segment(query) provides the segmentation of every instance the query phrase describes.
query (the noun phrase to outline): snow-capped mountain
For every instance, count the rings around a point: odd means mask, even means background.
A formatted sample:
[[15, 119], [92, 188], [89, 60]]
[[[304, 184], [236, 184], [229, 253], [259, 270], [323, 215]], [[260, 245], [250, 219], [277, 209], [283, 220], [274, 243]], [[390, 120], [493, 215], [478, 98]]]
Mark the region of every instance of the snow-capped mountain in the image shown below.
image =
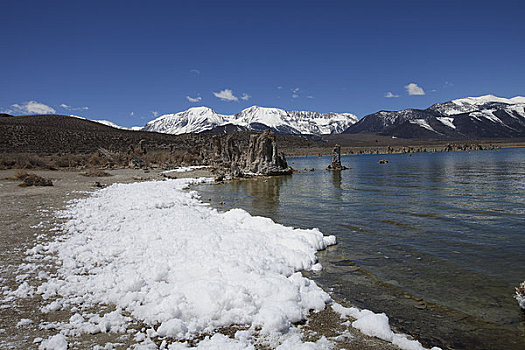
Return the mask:
[[473, 97], [469, 97], [458, 99], [443, 103], [439, 103], [432, 106], [429, 109], [443, 115], [452, 115], [471, 112], [492, 107], [498, 108], [499, 107], [505, 107], [506, 105], [525, 104], [525, 97], [517, 96], [510, 99], [502, 98], [492, 95], [484, 95], [486, 96]]
[[147, 123], [143, 130], [146, 131], [153, 131], [163, 133], [175, 134], [194, 133], [202, 132], [227, 123], [227, 117], [219, 114], [210, 108], [206, 107], [196, 107], [174, 114], [169, 114], [163, 115], [154, 120]]
[[397, 126], [411, 120], [431, 117], [435, 114], [426, 110], [410, 109], [398, 111], [380, 111], [366, 116], [356, 123], [354, 124], [344, 131], [344, 133], [350, 133], [354, 134], [359, 133], [380, 133], [387, 129]]
[[476, 97], [468, 97], [434, 105], [424, 110], [410, 109], [399, 111], [381, 111], [364, 117], [358, 122], [347, 129], [343, 133], [372, 133], [407, 138], [464, 138], [487, 137], [525, 137], [525, 97], [517, 96], [510, 99], [502, 98], [491, 95]]
[[209, 132], [225, 132], [231, 130], [242, 130], [261, 131], [267, 129], [283, 134], [297, 134], [314, 135], [340, 133], [358, 120], [356, 116], [350, 113], [328, 113], [322, 114], [317, 112], [301, 111], [286, 111], [281, 109], [252, 106], [234, 115], [221, 115], [207, 107], [196, 107], [180, 113], [164, 115], [146, 124], [143, 130], [174, 134]]

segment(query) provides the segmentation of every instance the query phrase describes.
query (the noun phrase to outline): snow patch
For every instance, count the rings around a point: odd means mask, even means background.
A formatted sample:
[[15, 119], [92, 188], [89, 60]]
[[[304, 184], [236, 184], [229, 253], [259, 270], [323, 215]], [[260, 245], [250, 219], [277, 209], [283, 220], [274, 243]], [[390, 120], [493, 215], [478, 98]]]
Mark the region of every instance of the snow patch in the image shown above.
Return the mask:
[[[351, 326], [359, 330], [366, 335], [375, 337], [390, 342], [404, 350], [424, 350], [425, 348], [416, 340], [410, 339], [407, 335], [393, 332], [389, 325], [389, 320], [385, 313], [375, 313], [369, 310], [361, 310], [355, 307], [346, 308], [337, 303], [332, 303], [332, 309], [344, 319], [348, 317], [355, 319], [351, 324]], [[442, 350], [438, 347], [434, 347], [430, 350]]]
[[19, 327], [23, 327], [29, 325], [33, 323], [33, 320], [24, 318], [23, 318], [17, 323], [16, 327], [18, 328]]
[[487, 95], [476, 97], [467, 97], [450, 101], [458, 105], [468, 104], [475, 105], [481, 105], [489, 103], [499, 103], [512, 104], [525, 103], [525, 97], [521, 96], [516, 96], [510, 99], [498, 97], [493, 95]]
[[164, 171], [161, 172], [163, 173], [182, 172], [187, 172], [199, 169], [205, 168], [209, 168], [209, 166], [189, 166], [185, 167], [179, 167], [177, 168]]
[[67, 350], [68, 346], [68, 344], [67, 340], [65, 336], [61, 334], [57, 334], [57, 335], [49, 337], [48, 339], [42, 341], [39, 347], [39, 350]]
[[431, 131], [437, 133], [428, 123], [425, 119], [416, 119], [408, 121], [412, 124], [420, 125], [419, 126]]
[[481, 120], [481, 118], [487, 119], [494, 123], [497, 123], [504, 124], [500, 119], [492, 113], [496, 110], [491, 109], [493, 110], [488, 110], [478, 111], [470, 113], [470, 116], [475, 118], [479, 120]]
[[[276, 340], [271, 347], [285, 344], [283, 337], [293, 331], [293, 323], [304, 320], [310, 310], [321, 311], [331, 299], [315, 282], [302, 276], [299, 270], [318, 270], [317, 251], [335, 243], [335, 236], [325, 236], [317, 229], [296, 229], [278, 224], [267, 218], [252, 216], [241, 208], [222, 213], [200, 202], [196, 192], [184, 190], [193, 182], [212, 180], [179, 179], [174, 180], [128, 184], [116, 184], [96, 192], [90, 197], [76, 201], [61, 215], [66, 221], [62, 228], [67, 233], [46, 247], [27, 251], [37, 257], [54, 252], [58, 255], [59, 262], [58, 275], [50, 278], [36, 289], [44, 299], [59, 296], [56, 305], [115, 305], [117, 310], [104, 316], [76, 313], [67, 324], [58, 327], [66, 335], [75, 336], [83, 332], [89, 333], [114, 331], [124, 332], [131, 319], [122, 315], [123, 311], [156, 330], [159, 335], [182, 340], [223, 327], [234, 325], [248, 325], [251, 332], [260, 329], [260, 335]], [[251, 346], [252, 336], [238, 342], [245, 348]], [[217, 334], [208, 341], [228, 341]], [[56, 310], [55, 301], [47, 306], [47, 311]], [[49, 328], [57, 328], [53, 323]]]
[[436, 119], [445, 125], [453, 129], [456, 129], [456, 126], [453, 124], [454, 118], [448, 117], [436, 117]]

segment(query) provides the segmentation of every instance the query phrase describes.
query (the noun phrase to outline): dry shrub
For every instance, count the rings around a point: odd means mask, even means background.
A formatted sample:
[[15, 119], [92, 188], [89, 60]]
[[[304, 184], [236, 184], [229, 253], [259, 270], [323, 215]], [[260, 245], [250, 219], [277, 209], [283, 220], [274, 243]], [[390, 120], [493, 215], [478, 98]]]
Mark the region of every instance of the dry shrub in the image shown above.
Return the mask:
[[94, 152], [89, 158], [87, 162], [88, 165], [94, 167], [96, 167], [104, 165], [106, 162], [104, 158], [97, 152]]
[[130, 160], [130, 156], [127, 153], [123, 152], [117, 152], [113, 154], [113, 159], [116, 165], [123, 167], [127, 166]]
[[26, 178], [30, 174], [27, 171], [23, 170], [18, 170], [16, 174], [11, 177], [10, 178], [10, 179], [15, 180], [22, 180]]
[[53, 184], [51, 180], [42, 177], [32, 173], [26, 173], [22, 180], [22, 182], [18, 185], [22, 187], [33, 186], [53, 186]]
[[112, 153], [104, 149], [100, 149], [96, 152], [92, 153], [88, 160], [86, 165], [90, 167], [110, 167], [114, 165], [113, 157]]
[[180, 151], [176, 151], [172, 153], [172, 159], [175, 164], [180, 165], [182, 162], [182, 158], [183, 160], [184, 153]]
[[147, 162], [158, 164], [167, 164], [171, 162], [171, 156], [169, 152], [163, 151], [160, 151], [156, 152], [151, 152], [147, 154], [142, 157], [144, 159], [145, 157]]
[[192, 165], [200, 164], [201, 162], [201, 158], [197, 155], [187, 152], [183, 155], [182, 160], [183, 164]]
[[95, 169], [91, 168], [92, 169], [88, 169], [85, 173], [80, 174], [87, 177], [105, 177], [112, 176], [111, 174], [99, 169]]
[[66, 153], [68, 154], [56, 155], [52, 157], [52, 164], [57, 167], [62, 168], [73, 168], [77, 167], [84, 166], [87, 160], [87, 155], [85, 155]]
[[33, 154], [17, 154], [15, 157], [15, 163], [13, 167], [23, 169], [46, 168], [47, 166], [45, 160], [38, 156]]
[[1, 170], [14, 168], [16, 164], [16, 162], [13, 156], [5, 155], [1, 155], [0, 158], [0, 168]]

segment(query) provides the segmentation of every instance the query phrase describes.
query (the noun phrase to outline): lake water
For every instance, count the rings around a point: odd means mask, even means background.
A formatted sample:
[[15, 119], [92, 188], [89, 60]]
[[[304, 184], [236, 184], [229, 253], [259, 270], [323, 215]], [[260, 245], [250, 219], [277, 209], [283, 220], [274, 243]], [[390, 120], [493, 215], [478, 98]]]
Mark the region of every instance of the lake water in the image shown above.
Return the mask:
[[[285, 225], [306, 228], [318, 227], [323, 233], [336, 235], [339, 245], [318, 254], [325, 270], [309, 276], [331, 291], [334, 296], [358, 306], [387, 313], [396, 329], [413, 335], [426, 344], [457, 349], [525, 349], [525, 317], [513, 296], [515, 287], [525, 279], [525, 149], [516, 148], [491, 151], [342, 156], [342, 163], [352, 169], [341, 171], [327, 171], [323, 169], [331, 162], [331, 157], [304, 157], [287, 159], [296, 170], [308, 169], [291, 176], [233, 182], [215, 186], [201, 186], [197, 188], [203, 200], [223, 210], [240, 207], [255, 215], [265, 216]], [[389, 164], [378, 164], [379, 159], [387, 159]]]

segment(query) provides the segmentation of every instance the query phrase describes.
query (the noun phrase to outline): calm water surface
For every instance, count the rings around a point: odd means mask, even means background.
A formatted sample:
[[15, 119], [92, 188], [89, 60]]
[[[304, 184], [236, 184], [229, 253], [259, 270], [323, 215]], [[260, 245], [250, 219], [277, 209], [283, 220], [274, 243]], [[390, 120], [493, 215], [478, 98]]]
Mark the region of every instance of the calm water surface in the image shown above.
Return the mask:
[[[428, 345], [436, 345], [444, 348], [525, 349], [524, 315], [512, 297], [515, 286], [525, 279], [525, 149], [517, 148], [494, 151], [343, 156], [342, 161], [350, 170], [331, 172], [323, 169], [331, 162], [330, 157], [304, 157], [287, 159], [294, 168], [310, 170], [292, 176], [271, 178], [265, 181], [239, 181], [216, 186], [198, 186], [203, 199], [224, 210], [236, 207], [244, 208], [252, 214], [266, 216], [286, 225], [305, 228], [318, 227], [323, 233], [337, 235], [338, 245], [319, 254], [324, 271], [311, 276], [336, 296], [362, 307], [387, 313], [396, 328], [414, 335]], [[384, 165], [377, 163], [382, 158], [390, 162]]]

